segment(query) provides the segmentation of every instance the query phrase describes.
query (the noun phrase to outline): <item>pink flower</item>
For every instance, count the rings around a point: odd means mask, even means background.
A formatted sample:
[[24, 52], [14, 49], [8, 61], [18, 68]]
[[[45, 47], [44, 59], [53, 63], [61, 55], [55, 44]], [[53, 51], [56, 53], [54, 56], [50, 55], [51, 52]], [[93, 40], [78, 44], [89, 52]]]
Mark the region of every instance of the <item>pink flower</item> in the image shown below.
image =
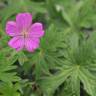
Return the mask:
[[44, 34], [44, 32], [43, 28], [42, 23], [37, 22], [37, 23], [32, 24], [32, 15], [29, 13], [19, 13], [16, 17], [16, 22], [14, 21], [8, 21], [6, 25], [6, 32], [8, 35], [13, 37], [8, 43], [9, 46], [17, 50], [18, 51], [22, 50], [23, 48], [29, 51], [30, 52], [35, 52], [33, 51], [39, 47], [40, 39]]

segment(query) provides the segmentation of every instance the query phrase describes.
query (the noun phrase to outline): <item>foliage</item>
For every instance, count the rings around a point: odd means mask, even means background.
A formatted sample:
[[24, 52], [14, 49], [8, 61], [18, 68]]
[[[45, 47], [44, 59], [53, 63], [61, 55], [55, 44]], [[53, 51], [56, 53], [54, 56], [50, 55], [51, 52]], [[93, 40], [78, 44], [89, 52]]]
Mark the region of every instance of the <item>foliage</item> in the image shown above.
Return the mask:
[[[96, 96], [96, 42], [96, 22], [95, 24], [96, 18], [96, 0], [0, 0], [0, 96]], [[33, 22], [38, 21], [43, 23], [45, 31], [45, 35], [42, 39], [41, 37], [40, 46], [35, 52], [31, 53], [28, 52], [24, 50], [18, 52], [8, 46], [8, 40], [10, 39], [5, 33], [5, 26], [8, 19], [14, 20], [17, 13], [21, 13], [19, 12], [28, 12], [32, 13], [33, 17]]]

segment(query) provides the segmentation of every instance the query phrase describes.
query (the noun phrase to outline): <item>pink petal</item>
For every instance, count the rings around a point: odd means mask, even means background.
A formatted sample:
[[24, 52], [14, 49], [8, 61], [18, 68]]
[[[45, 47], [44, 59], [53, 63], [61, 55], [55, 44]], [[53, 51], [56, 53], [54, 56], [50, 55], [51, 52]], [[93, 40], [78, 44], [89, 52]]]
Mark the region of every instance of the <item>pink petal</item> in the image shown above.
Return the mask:
[[43, 26], [42, 23], [34, 23], [31, 27], [29, 31], [30, 36], [33, 37], [42, 37], [44, 34]]
[[39, 47], [39, 42], [41, 41], [37, 38], [26, 38], [25, 41], [25, 48], [30, 52], [35, 52], [33, 51]]
[[17, 50], [18, 51], [22, 49], [23, 49], [24, 45], [24, 39], [20, 36], [16, 36], [18, 37], [13, 37], [8, 43], [9, 46]]
[[19, 13], [16, 17], [16, 22], [18, 26], [18, 27], [21, 31], [25, 29], [27, 29], [31, 26], [32, 20], [32, 15], [29, 13]]
[[8, 21], [6, 25], [6, 33], [10, 36], [15, 36], [19, 35], [19, 32], [16, 26], [16, 22], [12, 21]]

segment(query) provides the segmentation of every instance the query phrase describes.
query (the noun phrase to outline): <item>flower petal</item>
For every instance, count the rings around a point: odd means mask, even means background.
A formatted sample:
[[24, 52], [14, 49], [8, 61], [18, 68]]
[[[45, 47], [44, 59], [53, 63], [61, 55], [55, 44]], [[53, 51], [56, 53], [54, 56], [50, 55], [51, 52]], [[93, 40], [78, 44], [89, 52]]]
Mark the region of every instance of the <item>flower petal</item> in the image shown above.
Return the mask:
[[29, 13], [19, 13], [16, 17], [16, 22], [18, 26], [18, 27], [21, 31], [25, 29], [27, 29], [31, 26], [32, 20], [32, 15]]
[[34, 37], [42, 37], [44, 34], [44, 32], [42, 23], [34, 23], [31, 27], [29, 31], [30, 36], [29, 34], [29, 36]]
[[19, 35], [19, 32], [16, 26], [16, 22], [12, 21], [8, 21], [6, 25], [6, 33], [10, 36], [15, 36]]
[[39, 42], [41, 41], [37, 38], [26, 38], [25, 41], [25, 48], [30, 52], [35, 52], [33, 51], [39, 47]]
[[18, 51], [22, 49], [23, 49], [24, 45], [24, 39], [20, 36], [16, 36], [18, 37], [13, 37], [8, 43], [9, 46], [17, 50]]

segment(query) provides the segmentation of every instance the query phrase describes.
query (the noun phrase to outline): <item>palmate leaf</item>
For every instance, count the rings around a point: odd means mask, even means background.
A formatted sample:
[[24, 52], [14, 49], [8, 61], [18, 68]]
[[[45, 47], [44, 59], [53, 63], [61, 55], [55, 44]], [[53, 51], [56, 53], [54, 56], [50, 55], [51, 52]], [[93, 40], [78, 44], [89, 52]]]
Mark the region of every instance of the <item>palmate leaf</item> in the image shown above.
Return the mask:
[[[96, 62], [96, 60], [95, 62], [96, 56], [95, 47], [96, 35], [95, 35], [96, 33], [92, 33], [92, 34], [88, 39], [88, 40], [85, 39], [80, 43], [78, 39], [77, 39], [79, 44], [77, 44], [79, 45], [75, 47], [76, 42], [75, 44], [71, 43], [71, 45], [69, 42], [70, 46], [69, 51], [68, 50], [68, 55], [65, 55], [65, 59], [66, 57], [68, 61], [63, 63], [66, 65], [68, 65], [76, 67], [74, 71], [73, 70], [73, 74], [75, 71], [75, 74], [71, 75], [71, 81], [73, 81], [75, 79], [75, 83], [78, 82], [77, 84], [72, 83], [72, 84], [74, 87], [76, 91], [77, 92], [78, 92], [77, 88], [78, 89], [80, 90], [80, 86], [77, 85], [80, 85], [80, 80], [83, 84], [85, 89], [91, 96], [95, 96], [94, 91], [95, 93], [95, 86], [96, 78], [94, 74], [90, 71], [93, 65], [95, 67], [94, 70], [96, 67], [95, 68]], [[70, 41], [72, 42], [72, 38], [71, 40], [72, 37], [71, 36]], [[80, 95], [79, 93], [77, 96]], [[94, 73], [96, 72], [94, 71], [93, 71]], [[75, 78], [77, 78], [77, 80], [76, 80]], [[78, 81], [79, 78], [79, 83]], [[74, 45], [74, 49], [73, 47]], [[74, 78], [72, 77], [76, 77]], [[87, 85], [86, 83], [87, 81]], [[76, 84], [76, 88], [75, 86]], [[76, 41], [76, 38], [75, 39]]]
[[41, 49], [44, 49], [46, 52], [46, 50], [50, 51], [48, 50], [52, 51], [56, 51], [56, 48], [60, 48], [66, 46], [63, 42], [64, 40], [64, 36], [65, 38], [67, 31], [66, 33], [66, 29], [64, 33], [62, 30], [61, 30], [57, 28], [56, 27], [54, 24], [51, 24], [47, 30], [46, 30], [44, 38], [41, 39]]
[[[47, 96], [51, 96], [56, 90], [57, 89], [58, 89], [60, 85], [69, 79], [70, 79], [70, 87], [72, 91], [73, 94], [74, 92], [74, 95], [79, 96], [80, 96], [80, 82], [82, 82], [84, 86], [84, 88], [88, 93], [89, 95], [94, 96], [95, 96], [96, 80], [96, 78], [94, 74], [93, 75], [93, 71], [95, 73], [94, 69], [92, 72], [90, 71], [92, 66], [94, 66], [96, 68], [95, 66], [96, 64], [95, 56], [96, 57], [95, 47], [94, 45], [96, 44], [94, 44], [96, 40], [95, 33], [91, 36], [95, 36], [94, 37], [93, 39], [89, 39], [93, 37], [91, 37], [87, 40], [83, 38], [82, 37], [83, 41], [81, 42], [79, 42], [81, 37], [79, 37], [79, 35], [75, 33], [72, 33], [71, 36], [68, 41], [66, 45], [68, 44], [68, 48], [65, 49], [66, 51], [65, 55], [64, 53], [64, 58], [62, 62], [59, 63], [62, 63], [61, 69], [60, 69], [58, 74], [55, 74], [56, 76], [45, 77], [45, 78], [41, 80], [40, 87], [41, 85], [42, 90], [44, 90], [44, 92], [47, 92]], [[71, 69], [72, 69], [71, 72], [66, 73], [66, 72]], [[62, 76], [62, 72], [64, 72], [65, 74], [66, 75]], [[76, 43], [72, 43], [75, 41], [74, 40], [76, 40], [77, 44]], [[59, 77], [60, 76], [62, 77]]]
[[15, 67], [17, 66], [13, 65], [16, 60], [17, 60], [16, 51], [7, 47], [7, 48], [1, 50], [0, 55], [0, 80], [6, 82], [11, 82], [20, 80], [20, 78], [16, 75], [17, 73], [11, 70], [15, 70], [17, 68]]

